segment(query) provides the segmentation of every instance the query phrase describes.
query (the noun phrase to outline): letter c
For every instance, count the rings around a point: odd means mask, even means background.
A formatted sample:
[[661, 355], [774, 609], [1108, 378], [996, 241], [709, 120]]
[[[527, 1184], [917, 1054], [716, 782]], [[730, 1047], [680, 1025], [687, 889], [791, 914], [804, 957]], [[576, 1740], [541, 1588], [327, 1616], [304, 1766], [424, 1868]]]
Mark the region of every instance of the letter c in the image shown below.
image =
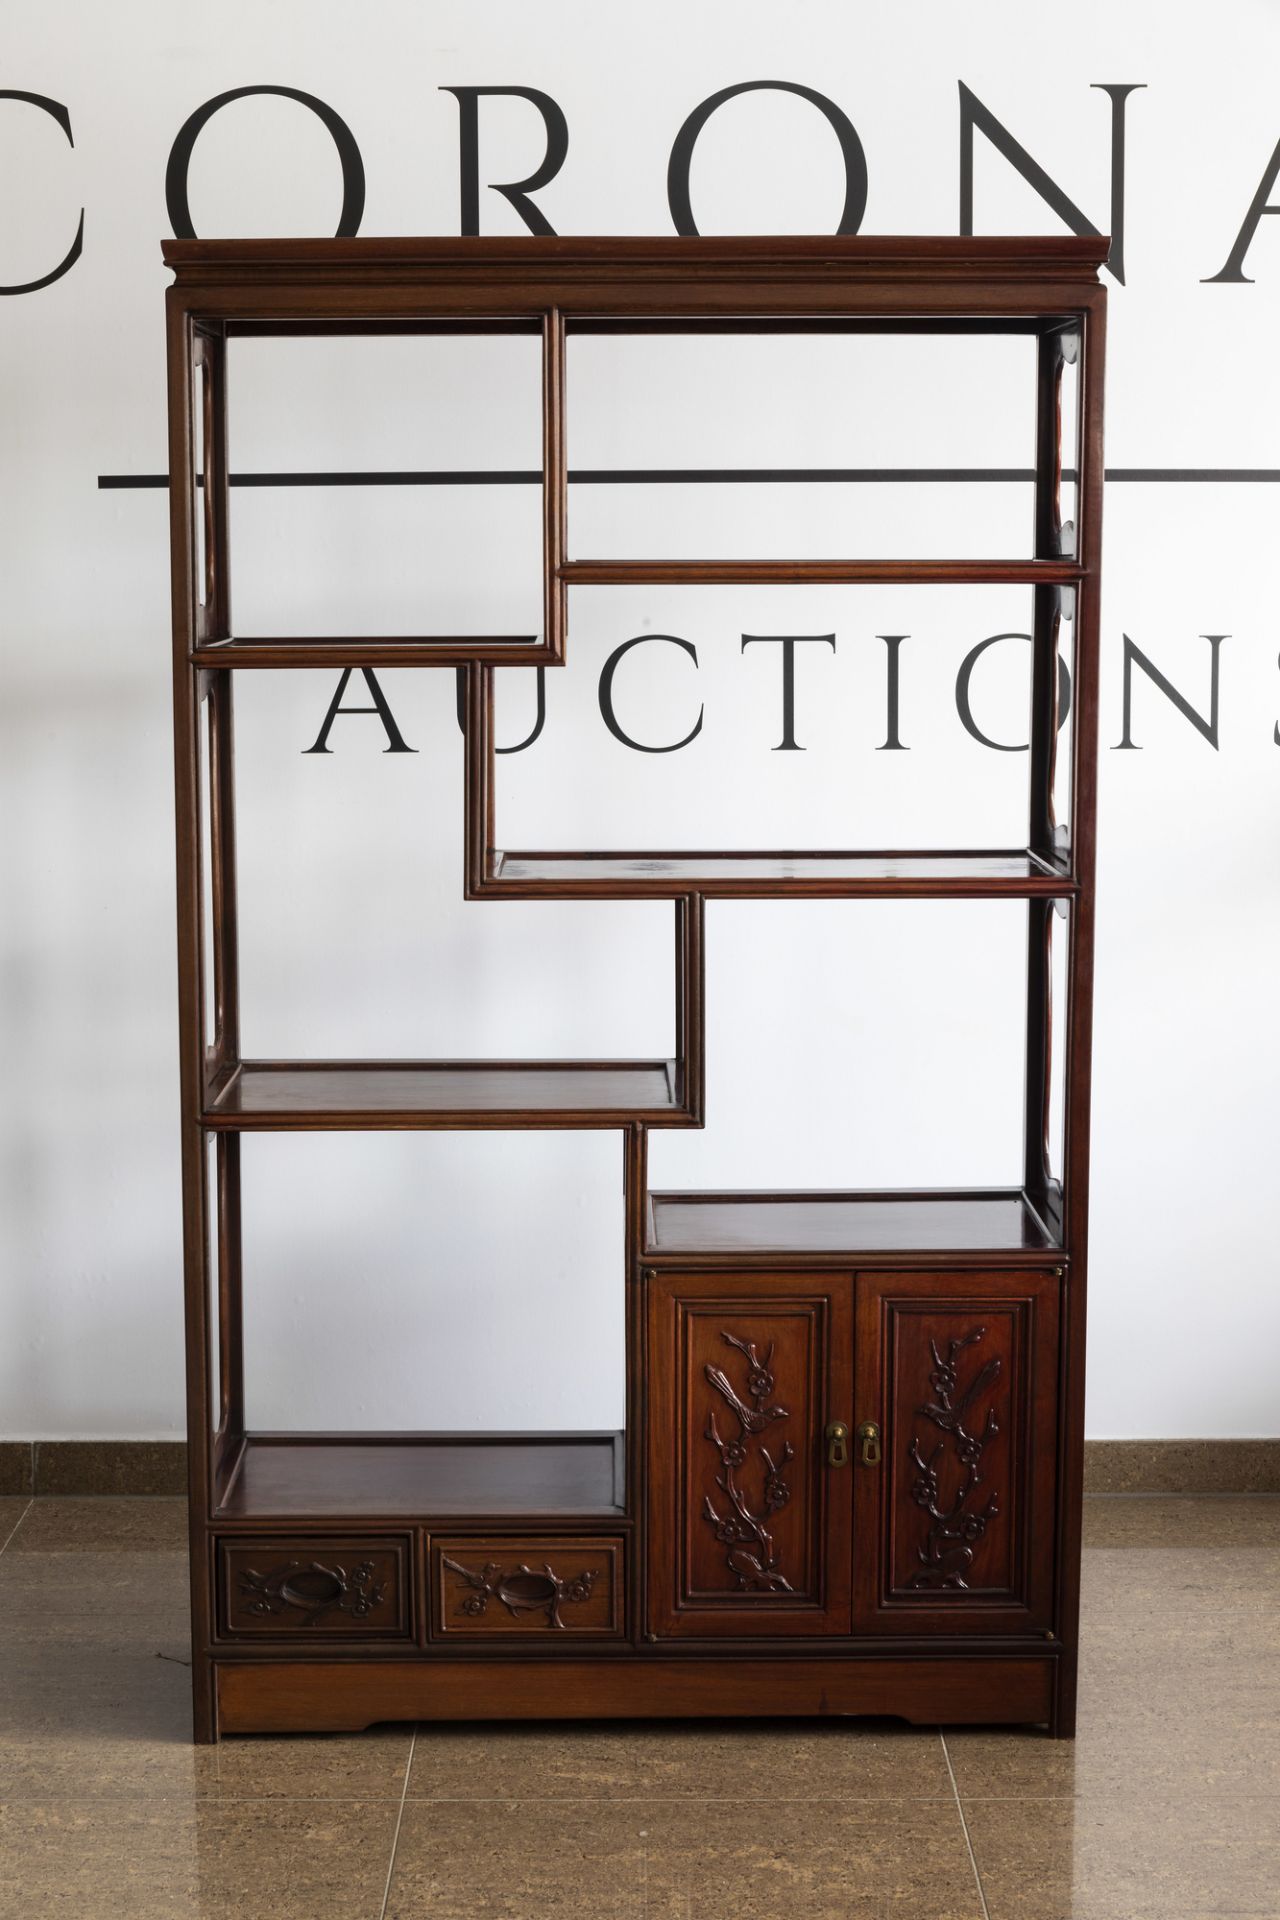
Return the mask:
[[676, 751], [690, 744], [703, 728], [704, 707], [700, 707], [696, 722], [690, 732], [682, 739], [665, 746], [648, 746], [633, 739], [621, 728], [613, 708], [612, 689], [615, 672], [623, 657], [633, 648], [650, 641], [664, 641], [683, 649], [697, 665], [696, 647], [685, 639], [669, 634], [654, 633], [636, 636], [617, 647], [607, 660], [602, 670], [599, 685], [599, 705], [606, 727], [620, 742], [634, 750], [647, 753], [666, 753]]

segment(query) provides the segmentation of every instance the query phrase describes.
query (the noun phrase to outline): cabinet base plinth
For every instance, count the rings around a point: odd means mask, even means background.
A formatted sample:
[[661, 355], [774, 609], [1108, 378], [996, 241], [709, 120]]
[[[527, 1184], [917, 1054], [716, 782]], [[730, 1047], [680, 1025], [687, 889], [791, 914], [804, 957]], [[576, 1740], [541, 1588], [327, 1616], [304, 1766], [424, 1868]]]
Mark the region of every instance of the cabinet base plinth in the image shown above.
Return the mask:
[[1048, 1658], [850, 1659], [627, 1659], [218, 1663], [215, 1672], [220, 1733], [354, 1731], [382, 1721], [819, 1716], [893, 1716], [917, 1723], [983, 1724], [1044, 1723], [1051, 1719], [1054, 1662]]

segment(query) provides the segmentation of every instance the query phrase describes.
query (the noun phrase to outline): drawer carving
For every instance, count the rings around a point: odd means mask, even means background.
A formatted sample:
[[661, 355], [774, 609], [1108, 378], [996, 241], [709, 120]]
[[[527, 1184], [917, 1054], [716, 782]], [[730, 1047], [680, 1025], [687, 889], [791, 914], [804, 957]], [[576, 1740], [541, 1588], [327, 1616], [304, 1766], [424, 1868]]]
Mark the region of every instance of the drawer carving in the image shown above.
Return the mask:
[[533, 1635], [548, 1634], [621, 1634], [624, 1589], [622, 1543], [619, 1538], [501, 1537], [434, 1539], [432, 1546], [433, 1589], [432, 1626], [435, 1634]]
[[385, 1539], [268, 1539], [219, 1543], [223, 1630], [235, 1634], [409, 1637], [408, 1564], [407, 1541]]

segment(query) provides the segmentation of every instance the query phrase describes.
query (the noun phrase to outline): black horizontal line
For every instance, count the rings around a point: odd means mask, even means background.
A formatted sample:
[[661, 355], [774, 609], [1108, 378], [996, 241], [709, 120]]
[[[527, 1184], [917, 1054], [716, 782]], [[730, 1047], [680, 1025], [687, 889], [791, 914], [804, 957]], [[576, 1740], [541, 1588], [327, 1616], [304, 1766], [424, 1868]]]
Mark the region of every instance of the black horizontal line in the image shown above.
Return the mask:
[[[576, 468], [568, 473], [570, 483], [582, 485], [775, 484], [860, 483], [1031, 483], [1036, 476], [1033, 468], [973, 467], [930, 467], [926, 468], [744, 468], [601, 470]], [[539, 470], [476, 470], [298, 471], [231, 473], [228, 483], [235, 488], [539, 485], [543, 477]], [[1105, 470], [1107, 482], [1166, 483], [1280, 483], [1280, 468], [1173, 468], [1118, 467]], [[99, 474], [99, 490], [165, 489], [168, 485], [167, 474]], [[1075, 479], [1074, 469], [1064, 469], [1064, 479]]]

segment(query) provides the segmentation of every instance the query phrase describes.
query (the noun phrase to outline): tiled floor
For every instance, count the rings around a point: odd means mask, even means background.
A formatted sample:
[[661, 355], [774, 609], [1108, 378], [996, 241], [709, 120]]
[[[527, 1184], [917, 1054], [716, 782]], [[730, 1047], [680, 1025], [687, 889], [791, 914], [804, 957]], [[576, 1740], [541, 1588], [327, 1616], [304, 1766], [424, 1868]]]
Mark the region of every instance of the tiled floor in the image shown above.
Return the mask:
[[1081, 1731], [1074, 1745], [1027, 1733], [946, 1733], [875, 1723], [389, 1728], [354, 1737], [231, 1740], [204, 1750], [189, 1746], [182, 1503], [162, 1500], [0, 1500], [0, 1917], [13, 1920], [235, 1916], [235, 1920], [789, 1920], [949, 1920], [1041, 1920], [1077, 1914], [1103, 1920], [1207, 1920], [1207, 1916], [1280, 1916], [1280, 1498], [1096, 1499], [1088, 1504]]

